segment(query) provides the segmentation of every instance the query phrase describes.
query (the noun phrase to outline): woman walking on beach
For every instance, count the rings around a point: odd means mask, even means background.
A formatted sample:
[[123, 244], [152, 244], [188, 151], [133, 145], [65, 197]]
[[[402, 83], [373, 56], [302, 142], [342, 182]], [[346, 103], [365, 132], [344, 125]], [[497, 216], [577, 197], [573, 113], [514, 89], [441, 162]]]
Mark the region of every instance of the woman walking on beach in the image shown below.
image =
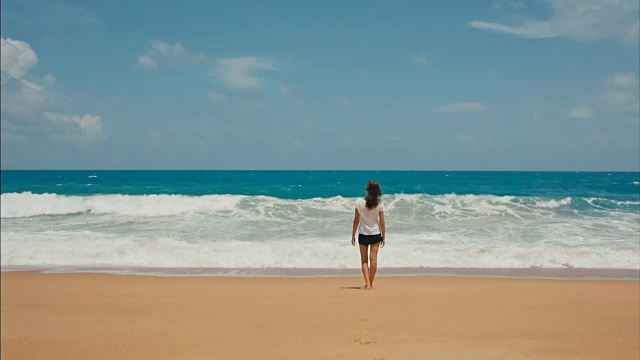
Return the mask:
[[355, 234], [359, 227], [358, 238], [360, 253], [362, 270], [365, 281], [364, 291], [373, 289], [373, 283], [377, 268], [377, 256], [380, 245], [385, 246], [385, 232], [384, 207], [380, 198], [382, 194], [380, 185], [375, 180], [370, 180], [366, 186], [367, 196], [356, 200], [355, 215], [353, 226], [351, 243], [355, 246]]

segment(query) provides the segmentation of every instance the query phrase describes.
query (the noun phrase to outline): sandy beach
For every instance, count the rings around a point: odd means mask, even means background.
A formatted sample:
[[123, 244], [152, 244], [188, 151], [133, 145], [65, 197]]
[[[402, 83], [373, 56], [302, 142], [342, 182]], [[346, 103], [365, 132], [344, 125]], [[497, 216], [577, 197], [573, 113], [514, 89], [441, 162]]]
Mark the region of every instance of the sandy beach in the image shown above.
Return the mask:
[[2, 272], [2, 359], [392, 359], [639, 359], [640, 290], [639, 281], [586, 281], [432, 277], [379, 277], [372, 292], [360, 290], [361, 278], [179, 278], [85, 274], [40, 274], [28, 272]]

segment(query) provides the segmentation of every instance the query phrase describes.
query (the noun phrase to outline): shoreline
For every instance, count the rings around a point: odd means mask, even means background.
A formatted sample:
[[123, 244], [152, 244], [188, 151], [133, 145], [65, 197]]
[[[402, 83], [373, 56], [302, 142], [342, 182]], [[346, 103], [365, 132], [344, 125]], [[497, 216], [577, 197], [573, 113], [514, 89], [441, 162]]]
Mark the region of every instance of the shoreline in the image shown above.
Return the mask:
[[541, 280], [447, 277], [377, 277], [374, 291], [363, 291], [361, 277], [298, 278], [164, 277], [107, 275], [103, 274], [42, 274], [30, 272], [1, 272], [2, 359], [13, 359], [200, 359], [223, 358], [256, 359], [272, 358], [285, 359], [409, 359], [422, 358], [445, 359], [638, 359], [640, 354], [640, 281]]
[[[300, 268], [162, 268], [140, 267], [92, 267], [70, 266], [3, 266], [0, 272], [31, 272], [45, 274], [102, 274], [136, 276], [181, 277], [267, 278], [309, 278], [356, 277], [361, 276], [361, 269]], [[606, 269], [584, 268], [378, 268], [378, 277], [447, 277], [511, 279], [575, 280], [628, 281], [640, 281], [640, 269]]]

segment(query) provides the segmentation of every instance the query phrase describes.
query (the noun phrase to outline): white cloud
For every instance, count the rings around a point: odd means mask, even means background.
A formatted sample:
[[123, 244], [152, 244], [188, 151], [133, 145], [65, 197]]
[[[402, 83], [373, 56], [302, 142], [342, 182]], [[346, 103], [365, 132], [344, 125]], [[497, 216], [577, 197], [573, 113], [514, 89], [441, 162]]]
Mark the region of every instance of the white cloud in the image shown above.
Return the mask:
[[139, 59], [138, 64], [145, 69], [150, 70], [157, 68], [157, 63], [148, 55], [143, 55], [139, 57]]
[[623, 88], [630, 88], [637, 87], [639, 82], [634, 72], [627, 72], [623, 73], [617, 73], [606, 79], [607, 83], [613, 86]]
[[640, 112], [640, 95], [638, 92], [638, 80], [634, 72], [626, 72], [624, 73], [616, 73], [609, 77], [604, 79], [604, 83], [608, 86], [596, 103], [606, 107], [617, 112], [625, 112], [630, 111], [634, 113]]
[[559, 35], [553, 28], [550, 23], [542, 22], [527, 22], [515, 27], [483, 21], [472, 21], [467, 24], [470, 27], [483, 30], [488, 30], [498, 32], [502, 32], [518, 36], [530, 38], [547, 38], [559, 36]]
[[28, 71], [38, 63], [38, 58], [28, 43], [18, 40], [1, 38], [0, 41], [1, 64], [0, 68], [2, 89], [2, 95], [0, 107], [6, 112], [14, 116], [23, 117], [31, 116], [51, 100], [51, 95], [44, 87], [45, 83], [52, 83], [52, 81], [46, 81], [48, 76], [54, 77], [50, 74], [45, 77], [45, 81], [41, 84], [38, 79], [28, 76]]
[[296, 107], [300, 110], [304, 109], [305, 105], [305, 103], [304, 99], [300, 98], [297, 98], [299, 99], [296, 99]]
[[438, 112], [451, 113], [464, 112], [468, 112], [481, 111], [487, 109], [484, 105], [480, 103], [453, 103], [451, 104], [445, 105], [438, 108]]
[[610, 112], [619, 113], [625, 113], [625, 116], [636, 116], [640, 110], [640, 94], [638, 91], [638, 80], [635, 72], [625, 72], [623, 73], [616, 73], [603, 79], [605, 86], [601, 95], [590, 103], [584, 104], [573, 109], [566, 115], [571, 118], [588, 118], [594, 116], [596, 112], [604, 114], [614, 115]]
[[[1, 72], [2, 76], [0, 109], [3, 114], [2, 121], [3, 127], [9, 123], [5, 115], [15, 124], [10, 125], [19, 131], [24, 130], [17, 121], [26, 121], [31, 122], [30, 127], [34, 123], [46, 119], [54, 123], [64, 123], [71, 124], [76, 127], [79, 134], [54, 134], [49, 136], [57, 140], [71, 140], [75, 142], [88, 142], [105, 140], [102, 131], [101, 117], [88, 114], [83, 116], [75, 115], [71, 116], [58, 112], [54, 112], [50, 110], [61, 106], [56, 101], [57, 97], [53, 87], [56, 79], [52, 74], [48, 74], [41, 78], [30, 75], [28, 71], [38, 63], [37, 56], [28, 43], [17, 40], [1, 38], [1, 49], [2, 59]], [[21, 142], [28, 142], [27, 136], [17, 135], [12, 139]], [[46, 130], [54, 131], [49, 122]], [[10, 139], [11, 135], [4, 135], [4, 139]]]
[[172, 56], [177, 57], [184, 55], [186, 51], [179, 42], [172, 45], [163, 41], [159, 40], [150, 40], [149, 42], [153, 50], [160, 54]]
[[6, 142], [12, 142], [25, 144], [29, 142], [27, 138], [27, 137], [20, 135], [14, 134], [10, 132], [5, 131], [1, 131], [1, 140], [3, 143]]
[[544, 21], [527, 20], [515, 25], [508, 25], [484, 21], [470, 21], [467, 26], [478, 29], [506, 33], [527, 38], [544, 38], [564, 36], [579, 41], [593, 41], [608, 38], [617, 38], [627, 45], [638, 45], [640, 25], [638, 14], [640, 3], [636, 0], [545, 0], [552, 12], [551, 18]]
[[87, 142], [102, 141], [106, 138], [103, 135], [102, 130], [101, 117], [88, 114], [83, 116], [75, 115], [70, 116], [65, 114], [52, 112], [47, 112], [45, 115], [48, 120], [54, 122], [71, 124], [77, 126], [80, 133], [76, 135], [57, 136], [58, 139], [64, 140], [64, 139], [76, 142]]
[[593, 117], [593, 113], [591, 109], [585, 105], [581, 105], [569, 111], [568, 116], [570, 118], [584, 119]]
[[2, 75], [2, 81], [3, 85], [8, 80], [7, 76], [16, 79], [22, 79], [29, 70], [38, 63], [37, 56], [28, 43], [10, 38], [1, 38], [1, 45], [0, 57], [1, 55], [0, 67]]
[[207, 59], [204, 55], [198, 52], [190, 51], [186, 49], [178, 42], [172, 44], [159, 40], [151, 39], [144, 54], [138, 57], [138, 66], [146, 70], [153, 70], [161, 67], [186, 68], [198, 62]]
[[24, 118], [32, 117], [48, 104], [52, 103], [53, 95], [40, 84], [24, 79], [15, 80], [11, 80], [2, 85], [2, 96], [0, 100], [0, 106], [3, 111], [17, 117]]
[[51, 75], [53, 74], [48, 74], [43, 77], [43, 81], [47, 82], [48, 83], [54, 83], [56, 80], [55, 76]]
[[625, 105], [632, 103], [634, 99], [633, 99], [632, 95], [627, 92], [623, 91], [616, 90], [610, 89], [606, 89], [602, 97], [602, 98], [607, 104], [616, 106]]
[[272, 60], [266, 58], [256, 57], [236, 57], [234, 58], [223, 58], [218, 60], [216, 72], [221, 81], [228, 86], [234, 88], [261, 88], [265, 86], [267, 82], [264, 78], [259, 77], [255, 73], [259, 71], [273, 71], [277, 70]]
[[352, 105], [353, 103], [351, 99], [345, 96], [337, 96], [335, 101], [336, 101], [337, 104], [346, 105]]
[[224, 94], [212, 91], [209, 91], [207, 95], [211, 102], [212, 102], [217, 105], [220, 105], [225, 103], [226, 101], [226, 97]]
[[410, 58], [410, 62], [416, 65], [424, 65], [428, 64], [428, 58], [426, 54], [424, 53], [420, 53], [422, 54], [415, 55]]

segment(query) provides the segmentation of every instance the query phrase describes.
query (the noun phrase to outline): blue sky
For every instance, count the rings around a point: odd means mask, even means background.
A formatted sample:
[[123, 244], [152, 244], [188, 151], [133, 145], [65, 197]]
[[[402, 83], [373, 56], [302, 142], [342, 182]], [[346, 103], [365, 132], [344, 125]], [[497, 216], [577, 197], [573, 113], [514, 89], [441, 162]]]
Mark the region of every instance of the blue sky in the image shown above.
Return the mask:
[[129, 2], [48, 0], [7, 0], [2, 2], [2, 169], [393, 169], [446, 170], [639, 170], [640, 165], [639, 64], [639, 7], [638, 0], [452, 1], [141, 1]]

